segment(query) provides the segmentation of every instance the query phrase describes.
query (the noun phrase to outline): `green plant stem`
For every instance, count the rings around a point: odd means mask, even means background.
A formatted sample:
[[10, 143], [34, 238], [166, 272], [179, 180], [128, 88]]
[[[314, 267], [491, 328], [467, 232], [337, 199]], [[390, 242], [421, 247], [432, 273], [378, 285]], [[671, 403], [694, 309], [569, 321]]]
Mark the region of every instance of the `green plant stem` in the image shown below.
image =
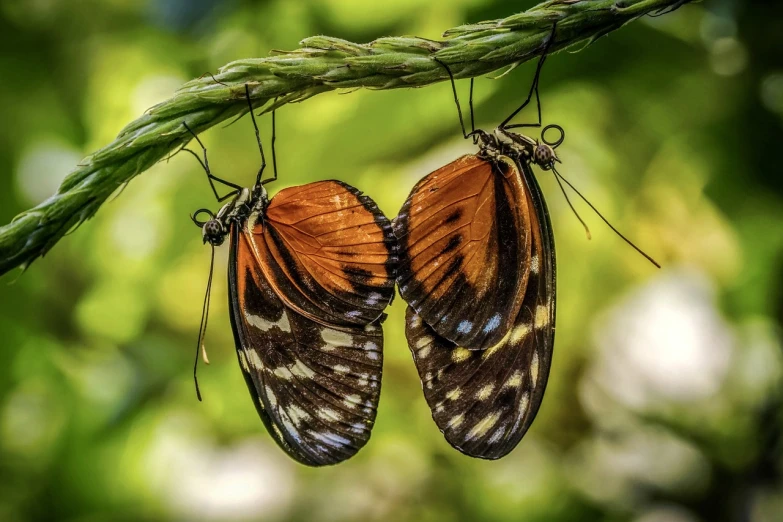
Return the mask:
[[325, 91], [350, 88], [386, 89], [423, 86], [449, 79], [447, 73], [433, 58], [447, 64], [457, 78], [468, 78], [515, 66], [539, 55], [556, 21], [557, 29], [552, 52], [582, 43], [586, 44], [642, 16], [676, 8], [691, 0], [549, 0], [527, 11], [504, 19], [457, 27], [446, 32], [441, 42], [412, 37], [381, 38], [368, 44], [358, 44], [330, 37], [318, 36], [305, 39], [298, 50], [274, 54], [270, 57], [240, 60], [226, 65], [214, 76], [209, 75], [187, 82], [174, 97], [155, 106], [122, 130], [114, 141], [85, 159], [64, 180], [57, 193], [36, 207], [20, 214], [9, 224], [0, 229], [0, 275], [17, 266], [25, 267], [44, 254], [66, 233], [94, 215], [103, 202], [117, 189], [191, 139], [182, 122], [198, 133], [231, 118], [241, 116], [248, 111], [244, 85], [249, 85], [253, 106], [267, 112], [284, 104], [303, 100]]

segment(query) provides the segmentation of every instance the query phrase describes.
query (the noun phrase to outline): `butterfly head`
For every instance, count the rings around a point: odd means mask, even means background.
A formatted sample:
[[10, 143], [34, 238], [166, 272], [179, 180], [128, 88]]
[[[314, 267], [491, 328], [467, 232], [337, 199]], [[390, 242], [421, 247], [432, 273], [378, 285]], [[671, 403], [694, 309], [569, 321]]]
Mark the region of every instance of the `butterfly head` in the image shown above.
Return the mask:
[[217, 217], [215, 217], [208, 220], [202, 227], [202, 235], [204, 243], [209, 243], [214, 246], [220, 246], [224, 241], [227, 234], [226, 228]]
[[551, 145], [537, 140], [533, 153], [532, 159], [534, 163], [541, 167], [544, 170], [550, 170], [555, 162], [560, 162], [554, 149]]
[[[249, 190], [245, 188], [240, 190], [233, 199], [223, 206], [217, 214], [207, 209], [200, 209], [191, 216], [192, 221], [202, 229], [202, 236], [204, 244], [208, 243], [213, 246], [221, 246], [229, 232], [231, 223], [246, 218], [250, 213], [254, 204], [259, 204], [263, 205], [263, 200], [256, 203]], [[199, 219], [200, 215], [206, 215], [208, 219]]]

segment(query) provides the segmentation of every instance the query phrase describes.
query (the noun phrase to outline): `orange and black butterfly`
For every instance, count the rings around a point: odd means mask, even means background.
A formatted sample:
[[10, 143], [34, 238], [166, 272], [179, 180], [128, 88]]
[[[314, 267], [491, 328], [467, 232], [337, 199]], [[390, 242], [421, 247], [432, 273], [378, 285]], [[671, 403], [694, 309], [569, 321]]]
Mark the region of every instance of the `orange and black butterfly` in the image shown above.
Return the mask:
[[[309, 466], [336, 464], [354, 455], [369, 439], [379, 401], [382, 367], [384, 310], [393, 298], [397, 259], [396, 243], [390, 223], [372, 200], [354, 188], [340, 181], [325, 181], [283, 189], [270, 199], [264, 185], [277, 177], [261, 180], [265, 165], [263, 148], [259, 142], [263, 165], [251, 190], [218, 179], [209, 172], [205, 148], [203, 164], [218, 200], [232, 198], [216, 215], [202, 209], [192, 218], [202, 228], [204, 242], [215, 247], [230, 239], [229, 280], [231, 319], [239, 362], [257, 411], [274, 440], [294, 459]], [[219, 198], [213, 180], [228, 184], [233, 192]], [[206, 325], [206, 309], [210, 291], [209, 285], [199, 338], [199, 348]], [[207, 213], [210, 219], [199, 222], [198, 215]]]
[[[563, 142], [565, 134], [560, 126], [551, 125], [543, 129], [540, 142], [511, 130], [522, 126], [541, 126], [540, 103], [537, 124], [509, 125], [509, 121], [536, 96], [538, 102], [538, 78], [550, 45], [554, 39], [554, 30], [542, 54], [527, 100], [491, 134], [477, 129], [468, 134], [462, 124], [464, 138], [472, 137], [479, 148], [478, 154], [466, 155], [426, 176], [414, 187], [393, 224], [400, 246], [401, 259], [397, 279], [400, 295], [409, 305], [406, 318], [406, 335], [434, 421], [452, 446], [467, 455], [488, 459], [499, 459], [514, 449], [533, 422], [543, 398], [552, 358], [555, 328], [556, 275], [555, 246], [548, 210], [531, 166], [536, 165], [557, 175], [555, 149]], [[547, 141], [544, 135], [550, 130], [560, 131], [557, 141]], [[458, 110], [459, 104], [451, 70], [442, 62], [450, 77]]]

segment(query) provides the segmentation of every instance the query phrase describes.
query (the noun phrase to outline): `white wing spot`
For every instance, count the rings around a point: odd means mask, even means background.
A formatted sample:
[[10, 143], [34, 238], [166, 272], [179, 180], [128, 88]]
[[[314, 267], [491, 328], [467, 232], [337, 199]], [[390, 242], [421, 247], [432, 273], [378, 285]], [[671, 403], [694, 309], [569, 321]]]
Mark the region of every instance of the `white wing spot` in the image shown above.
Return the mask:
[[353, 346], [353, 339], [351, 335], [344, 332], [339, 331], [326, 328], [323, 328], [321, 332], [321, 337], [327, 344], [329, 348], [324, 347], [324, 349], [328, 351], [337, 347], [349, 347]]
[[380, 294], [376, 292], [371, 292], [366, 300], [366, 304], [370, 306], [373, 306], [377, 304], [383, 296]]
[[418, 357], [422, 359], [426, 358], [429, 354], [431, 350], [431, 346], [424, 346], [426, 347], [421, 348], [418, 353]]
[[486, 333], [493, 331], [499, 327], [501, 320], [500, 314], [495, 314], [489, 321], [485, 326], [483, 330]]
[[292, 373], [288, 368], [284, 367], [279, 367], [273, 370], [274, 375], [284, 380], [289, 380], [293, 377]]
[[245, 311], [245, 318], [248, 324], [264, 332], [266, 332], [275, 327], [279, 328], [282, 332], [291, 332], [289, 320], [286, 313], [284, 312], [279, 320], [274, 322], [265, 319], [259, 316], [250, 314]]
[[531, 329], [530, 325], [519, 325], [512, 330], [511, 334], [509, 339], [512, 344], [516, 345], [530, 333]]
[[473, 324], [472, 322], [467, 320], [462, 320], [459, 324], [457, 328], [457, 332], [463, 334], [467, 334], [471, 332], [473, 328]]
[[310, 431], [311, 436], [332, 447], [341, 447], [350, 444], [350, 440], [335, 434], [326, 432], [325, 433], [321, 433], [314, 431]]
[[539, 367], [539, 359], [538, 352], [534, 351], [532, 358], [530, 371], [532, 383], [533, 386], [536, 386], [538, 377]]
[[251, 367], [259, 371], [264, 369], [264, 365], [258, 354], [255, 350], [251, 349], [246, 354], [248, 358], [248, 362]]
[[367, 356], [369, 359], [376, 360], [379, 358], [378, 352], [374, 351], [368, 351], [367, 354]]
[[422, 348], [429, 345], [433, 342], [433, 338], [429, 336], [421, 336], [423, 337], [419, 338], [415, 345], [416, 348]]
[[525, 392], [520, 399], [519, 407], [520, 417], [524, 417], [526, 414], [528, 409], [529, 401], [529, 393]]
[[495, 388], [494, 384], [491, 383], [484, 386], [476, 393], [476, 397], [479, 401], [483, 401], [489, 398], [491, 394]]
[[536, 309], [535, 318], [535, 327], [539, 329], [546, 327], [549, 323], [550, 319], [549, 308], [548, 306], [539, 305]]
[[361, 397], [356, 394], [352, 394], [354, 395], [349, 395], [344, 398], [343, 403], [347, 405], [348, 407], [353, 408], [360, 404], [361, 404]]
[[369, 381], [368, 380], [369, 374], [363, 373], [365, 374], [361, 374], [359, 381], [358, 379], [358, 384], [361, 386], [367, 386], [367, 385]]
[[450, 419], [446, 426], [449, 428], [457, 428], [464, 423], [464, 414], [458, 414]]
[[523, 379], [523, 375], [521, 371], [517, 369], [512, 375], [506, 382], [504, 385], [504, 388], [508, 388], [511, 387], [516, 388], [522, 385]]
[[347, 318], [356, 318], [361, 316], [361, 312], [357, 310], [352, 310], [354, 311], [350, 311], [345, 314]]
[[502, 412], [496, 412], [488, 415], [476, 424], [470, 431], [467, 435], [468, 439], [473, 439], [484, 436], [497, 422], [500, 418]]
[[458, 348], [453, 349], [451, 355], [452, 361], [456, 363], [462, 362], [470, 358], [471, 354], [470, 350], [460, 347], [456, 347]]
[[340, 414], [328, 408], [319, 408], [316, 414], [320, 418], [324, 420], [333, 421], [340, 421], [342, 418]]
[[298, 377], [307, 378], [311, 378], [315, 376], [315, 372], [300, 360], [296, 359], [294, 364], [290, 366], [290, 370], [292, 374]]
[[310, 415], [303, 409], [296, 405], [291, 405], [286, 411], [291, 420], [296, 427], [301, 426], [302, 422], [311, 419]]
[[245, 351], [240, 350], [239, 352], [238, 350], [238, 355], [241, 367], [245, 372], [249, 372], [250, 370], [248, 363], [247, 358], [244, 352]]
[[500, 350], [509, 344], [516, 345], [529, 333], [531, 329], [529, 325], [520, 325], [509, 330], [502, 340], [495, 345], [485, 350], [482, 356], [485, 360], [492, 356]]
[[411, 317], [410, 322], [410, 326], [413, 328], [418, 328], [422, 325], [422, 321], [421, 317], [417, 314], [416, 314]]
[[505, 433], [506, 429], [506, 425], [503, 425], [495, 431], [495, 432], [490, 438], [487, 442], [490, 444], [494, 444], [499, 442], [502, 438]]
[[332, 367], [332, 368], [335, 372], [345, 374], [349, 372], [350, 370], [351, 369], [346, 366], [342, 365], [336, 365]]
[[295, 427], [290, 419], [283, 413], [280, 417], [281, 417], [281, 421], [285, 429], [297, 442], [301, 442], [301, 438], [299, 432]]
[[458, 400], [462, 393], [461, 389], [459, 387], [452, 390], [446, 394], [446, 398], [450, 400], [454, 401]]
[[538, 255], [534, 255], [531, 259], [530, 269], [533, 274], [536, 275], [539, 273], [540, 268], [540, 264]]
[[267, 398], [267, 399], [272, 407], [275, 408], [277, 405], [277, 400], [276, 396], [273, 391], [269, 386], [265, 386], [265, 391]]

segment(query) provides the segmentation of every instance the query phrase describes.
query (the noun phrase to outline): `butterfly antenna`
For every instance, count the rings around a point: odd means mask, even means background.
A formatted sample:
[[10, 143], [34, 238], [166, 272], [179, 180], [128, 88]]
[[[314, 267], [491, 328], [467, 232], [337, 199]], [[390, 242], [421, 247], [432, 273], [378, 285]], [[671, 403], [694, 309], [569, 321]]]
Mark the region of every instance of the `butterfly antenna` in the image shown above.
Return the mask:
[[202, 401], [197, 375], [199, 356], [203, 357], [205, 363], [209, 364], [204, 341], [207, 327], [209, 311], [209, 307], [214, 268], [215, 248], [212, 244], [211, 249], [211, 258], [208, 281], [203, 305], [195, 358], [193, 371], [195, 387], [198, 400]]
[[560, 175], [554, 176], [569, 206], [576, 217], [585, 229], [586, 236], [588, 240], [592, 240], [592, 236], [588, 226], [581, 217], [571, 202], [563, 185], [558, 176]]
[[552, 169], [556, 176], [556, 180], [558, 178], [564, 182], [603, 220], [609, 228], [628, 244], [655, 266], [660, 269], [661, 265], [637, 246], [613, 226], [597, 209], [592, 203], [588, 200], [565, 178], [559, 173], [553, 165]]

